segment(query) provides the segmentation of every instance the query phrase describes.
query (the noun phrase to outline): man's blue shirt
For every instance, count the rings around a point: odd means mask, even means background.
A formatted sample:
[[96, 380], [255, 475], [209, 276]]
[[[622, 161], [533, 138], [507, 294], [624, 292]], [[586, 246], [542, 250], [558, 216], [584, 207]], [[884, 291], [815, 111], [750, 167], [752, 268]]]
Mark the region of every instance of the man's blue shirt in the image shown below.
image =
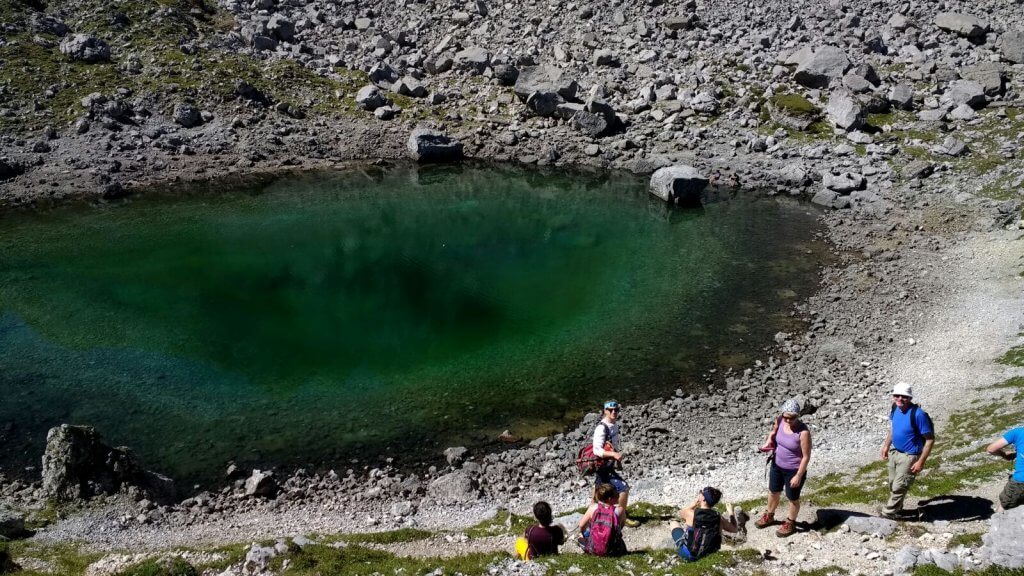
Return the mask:
[[1012, 476], [1013, 480], [1020, 482], [1024, 482], [1024, 451], [1021, 450], [1019, 443], [1024, 440], [1024, 427], [1017, 427], [1006, 432], [1003, 437], [1009, 444], [1013, 444], [1016, 448], [1015, 470]]
[[891, 416], [892, 428], [892, 445], [896, 450], [908, 454], [917, 455], [921, 454], [924, 444], [924, 435], [934, 434], [932, 423], [923, 409], [918, 406], [915, 412], [918, 429], [922, 436], [916, 436], [910, 421], [911, 408], [909, 406], [905, 412], [898, 408], [894, 410]]

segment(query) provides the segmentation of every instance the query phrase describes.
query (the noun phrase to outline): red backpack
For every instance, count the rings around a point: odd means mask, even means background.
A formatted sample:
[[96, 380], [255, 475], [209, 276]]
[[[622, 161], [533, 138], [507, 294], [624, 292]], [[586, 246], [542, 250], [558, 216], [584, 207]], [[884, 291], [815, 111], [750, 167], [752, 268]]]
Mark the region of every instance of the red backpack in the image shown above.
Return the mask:
[[[610, 459], [596, 456], [593, 450], [593, 443], [589, 442], [578, 451], [575, 463], [578, 470], [581, 475], [587, 475], [592, 474], [603, 467], [608, 465]], [[611, 450], [612, 446], [611, 442], [605, 441], [605, 450]], [[605, 427], [606, 435], [606, 439], [610, 435], [610, 431], [606, 425], [602, 423], [600, 424]]]
[[590, 523], [590, 531], [584, 546], [584, 552], [597, 556], [606, 556], [618, 553], [621, 547], [621, 530], [618, 516], [613, 505], [598, 502]]

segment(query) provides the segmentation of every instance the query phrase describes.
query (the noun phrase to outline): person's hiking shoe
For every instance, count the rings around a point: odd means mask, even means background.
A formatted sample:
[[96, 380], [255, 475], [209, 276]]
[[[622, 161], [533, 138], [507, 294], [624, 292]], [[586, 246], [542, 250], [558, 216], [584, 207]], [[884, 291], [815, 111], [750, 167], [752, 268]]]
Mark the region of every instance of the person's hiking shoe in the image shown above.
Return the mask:
[[786, 519], [783, 523], [781, 527], [775, 532], [778, 537], [786, 537], [790, 536], [796, 532], [795, 520]]
[[901, 511], [893, 512], [889, 512], [879, 507], [878, 512], [879, 517], [895, 521], [903, 519], [901, 516]]
[[627, 518], [624, 522], [624, 523], [626, 527], [635, 528], [639, 527], [641, 524], [638, 520]]
[[754, 524], [757, 529], [762, 529], [775, 524], [776, 523], [774, 515], [769, 515], [768, 513], [764, 513]]

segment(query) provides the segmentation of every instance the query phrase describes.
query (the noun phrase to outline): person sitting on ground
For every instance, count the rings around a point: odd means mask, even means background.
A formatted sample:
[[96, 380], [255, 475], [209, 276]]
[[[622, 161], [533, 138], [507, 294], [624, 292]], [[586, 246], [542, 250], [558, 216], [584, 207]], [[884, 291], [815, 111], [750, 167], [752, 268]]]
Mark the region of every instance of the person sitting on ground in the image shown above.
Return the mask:
[[603, 418], [597, 425], [594, 432], [592, 449], [595, 456], [604, 459], [596, 472], [595, 487], [604, 484], [610, 484], [614, 486], [619, 496], [618, 504], [621, 509], [621, 514], [624, 525], [632, 528], [639, 526], [639, 522], [628, 518], [627, 510], [630, 486], [617, 471], [617, 466], [621, 467], [622, 458], [620, 430], [617, 421], [621, 408], [618, 402], [614, 400], [608, 400], [603, 407]]
[[523, 560], [527, 560], [546, 555], [557, 555], [559, 551], [558, 547], [565, 542], [566, 534], [564, 528], [560, 525], [552, 525], [552, 510], [548, 502], [540, 501], [533, 506], [533, 513], [539, 523], [529, 527], [525, 532], [524, 536], [517, 539], [517, 551]]
[[780, 418], [776, 419], [763, 450], [774, 452], [770, 458], [768, 509], [754, 525], [761, 530], [775, 523], [775, 512], [780, 502], [781, 493], [784, 489], [789, 505], [787, 518], [775, 534], [780, 537], [787, 537], [796, 532], [796, 522], [800, 507], [800, 494], [806, 479], [806, 473], [811, 454], [811, 437], [809, 429], [799, 420], [800, 404], [796, 399], [789, 399], [782, 405]]
[[589, 506], [579, 523], [580, 536], [578, 543], [585, 553], [600, 556], [618, 556], [626, 553], [626, 547], [622, 537], [620, 517], [623, 509], [615, 504], [619, 501], [619, 495], [615, 487], [610, 484], [600, 484], [595, 492], [595, 502]]
[[881, 460], [888, 462], [890, 497], [880, 512], [883, 517], [891, 519], [903, 519], [914, 516], [903, 511], [904, 500], [918, 474], [922, 471], [929, 456], [935, 440], [934, 427], [930, 416], [919, 406], [912, 402], [913, 394], [911, 385], [900, 381], [894, 387], [892, 394], [893, 403], [890, 409], [888, 432], [881, 448]]
[[999, 496], [999, 511], [1008, 510], [1020, 506], [1024, 501], [1024, 454], [1017, 448], [1013, 453], [1004, 449], [1007, 445], [1014, 445], [1016, 449], [1024, 440], [1024, 427], [1017, 427], [1008, 431], [1001, 437], [990, 444], [987, 449], [988, 453], [1015, 462], [1014, 471], [1010, 476]]
[[713, 507], [721, 500], [722, 492], [714, 487], [704, 487], [692, 504], [680, 510], [679, 515], [685, 524], [683, 525], [675, 521], [670, 522], [671, 536], [680, 557], [686, 561], [695, 561], [719, 550], [722, 542], [722, 530], [735, 534], [739, 530], [732, 504], [727, 504], [728, 519], [721, 516]]

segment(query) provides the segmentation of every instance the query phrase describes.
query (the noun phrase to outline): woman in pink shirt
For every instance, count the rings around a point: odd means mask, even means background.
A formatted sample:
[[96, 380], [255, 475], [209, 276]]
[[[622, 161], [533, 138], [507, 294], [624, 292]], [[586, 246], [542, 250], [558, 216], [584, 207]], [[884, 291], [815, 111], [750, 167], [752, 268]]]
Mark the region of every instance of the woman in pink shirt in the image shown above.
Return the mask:
[[779, 504], [783, 489], [789, 502], [788, 516], [776, 533], [780, 537], [786, 537], [794, 534], [796, 520], [800, 507], [800, 493], [806, 479], [806, 472], [811, 454], [811, 435], [806, 425], [799, 420], [800, 404], [794, 399], [789, 399], [783, 404], [781, 417], [777, 419], [762, 450], [773, 452], [769, 476], [769, 492], [767, 510], [755, 524], [756, 528], [764, 528], [775, 524], [775, 512]]

